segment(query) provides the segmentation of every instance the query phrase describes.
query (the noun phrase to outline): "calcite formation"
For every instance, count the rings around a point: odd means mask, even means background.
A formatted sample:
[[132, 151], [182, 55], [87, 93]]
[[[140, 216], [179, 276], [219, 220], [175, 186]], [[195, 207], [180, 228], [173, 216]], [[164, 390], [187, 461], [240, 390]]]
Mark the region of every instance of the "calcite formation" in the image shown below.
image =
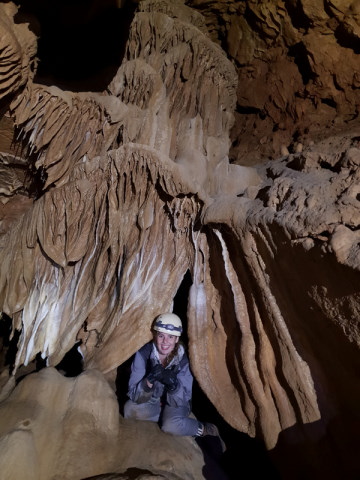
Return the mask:
[[53, 368], [47, 368], [38, 373], [27, 376], [1, 405], [1, 446], [0, 461], [2, 468], [2, 478], [38, 480], [55, 479], [91, 478], [99, 475], [119, 473], [116, 478], [134, 478], [130, 471], [150, 472], [149, 467], [155, 477], [172, 480], [180, 478], [176, 472], [181, 469], [182, 478], [203, 479], [201, 472], [204, 464], [200, 449], [192, 438], [182, 437], [170, 438], [159, 430], [156, 424], [144, 421], [139, 432], [139, 422], [125, 420], [119, 416], [117, 399], [114, 392], [99, 371], [89, 370], [75, 378], [66, 378]]
[[[6, 133], [14, 125], [16, 143], [3, 136], [0, 169], [1, 231], [0, 311], [11, 320], [12, 335], [18, 341], [14, 365], [7, 366], [5, 353], [1, 359], [2, 411], [18, 411], [21, 391], [37, 378], [59, 390], [62, 382], [53, 369], [73, 346], [79, 344], [86, 373], [92, 382], [115, 381], [116, 369], [150, 338], [150, 325], [156, 314], [173, 309], [174, 298], [187, 273], [191, 276], [187, 315], [191, 369], [204, 392], [228, 424], [243, 433], [263, 439], [268, 449], [276, 451], [291, 432], [299, 444], [328, 442], [324, 463], [329, 470], [328, 477], [339, 472], [327, 459], [347, 463], [348, 475], [355, 475], [356, 467], [345, 450], [355, 439], [351, 427], [358, 418], [359, 324], [359, 194], [360, 131], [358, 121], [357, 35], [359, 27], [357, 2], [247, 2], [177, 1], [146, 0], [139, 2], [130, 26], [123, 61], [106, 89], [100, 92], [75, 92], [39, 82], [37, 75], [37, 39], [25, 23], [16, 23], [17, 6], [1, 2], [0, 68], [1, 100], [5, 114], [0, 123]], [[46, 466], [33, 452], [43, 440], [35, 434], [45, 420], [40, 415], [19, 430], [15, 419], [0, 425], [6, 452], [19, 441], [39, 478], [54, 478], [61, 467], [49, 453]], [[129, 463], [112, 461], [117, 450], [109, 447], [108, 461], [96, 466], [90, 463], [86, 476], [125, 471]], [[26, 378], [14, 388], [15, 379], [40, 356], [47, 363], [44, 372]], [[194, 453], [194, 472], [174, 471], [168, 478], [200, 478], [201, 462]], [[109, 445], [128, 427], [114, 415], [114, 430], [109, 426]], [[134, 455], [133, 464], [157, 473], [163, 469], [154, 463], [143, 463]], [[59, 478], [70, 478], [77, 467], [75, 459]], [[3, 455], [1, 462], [11, 472], [13, 462]], [[315, 462], [309, 460], [308, 479], [312, 476]], [[93, 446], [95, 459], [101, 445]]]

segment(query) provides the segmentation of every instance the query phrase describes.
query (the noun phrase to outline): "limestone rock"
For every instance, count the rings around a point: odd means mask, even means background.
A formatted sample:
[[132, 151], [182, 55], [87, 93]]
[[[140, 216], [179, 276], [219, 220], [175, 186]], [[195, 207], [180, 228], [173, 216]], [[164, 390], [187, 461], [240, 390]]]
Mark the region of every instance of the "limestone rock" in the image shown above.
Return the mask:
[[[65, 378], [54, 368], [46, 368], [37, 373], [33, 373], [21, 381], [6, 400], [0, 403], [0, 432], [1, 442], [0, 464], [3, 480], [10, 480], [23, 478], [46, 480], [82, 478], [129, 478], [126, 472], [136, 468], [140, 471], [151, 473], [147, 478], [165, 478], [171, 480], [179, 478], [194, 479], [202, 479], [203, 460], [201, 451], [192, 438], [186, 437], [176, 437], [163, 433], [156, 424], [149, 422], [131, 421], [124, 420], [119, 414], [119, 408], [115, 394], [103, 376], [97, 370], [89, 370], [75, 378]], [[118, 473], [114, 476], [102, 475], [107, 472]]]

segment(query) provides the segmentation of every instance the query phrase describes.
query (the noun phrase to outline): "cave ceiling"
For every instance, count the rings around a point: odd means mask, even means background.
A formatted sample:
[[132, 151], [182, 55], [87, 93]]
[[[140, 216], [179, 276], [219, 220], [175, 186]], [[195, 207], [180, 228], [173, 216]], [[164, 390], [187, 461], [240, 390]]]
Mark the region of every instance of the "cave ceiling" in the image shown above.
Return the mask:
[[86, 368], [95, 368], [109, 376], [150, 338], [150, 323], [157, 314], [172, 309], [176, 293], [188, 271], [191, 277], [187, 310], [190, 361], [196, 379], [224, 419], [238, 431], [263, 438], [269, 449], [275, 446], [280, 432], [294, 425], [329, 420], [334, 411], [346, 410], [350, 418], [357, 411], [359, 358], [359, 254], [360, 72], [360, 3], [338, 0], [212, 1], [149, 0], [140, 2], [45, 2], [0, 2], [0, 99], [1, 103], [0, 160], [0, 310], [12, 320], [12, 331], [18, 334], [17, 353], [11, 374], [34, 361], [39, 353], [51, 368], [79, 341]]

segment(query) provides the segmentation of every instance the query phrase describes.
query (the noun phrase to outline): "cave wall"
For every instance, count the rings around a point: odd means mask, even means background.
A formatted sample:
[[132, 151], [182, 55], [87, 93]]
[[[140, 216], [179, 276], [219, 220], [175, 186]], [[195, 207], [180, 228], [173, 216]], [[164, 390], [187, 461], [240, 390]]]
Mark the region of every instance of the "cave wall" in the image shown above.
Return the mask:
[[[19, 336], [15, 361], [10, 367], [2, 357], [2, 396], [5, 400], [14, 386], [14, 375], [21, 375], [41, 355], [48, 368], [54, 367], [75, 344], [80, 341], [85, 370], [97, 369], [113, 384], [117, 368], [150, 338], [150, 325], [156, 314], [172, 308], [173, 300], [187, 271], [191, 276], [187, 319], [191, 367], [198, 382], [219, 413], [233, 428], [264, 441], [285, 475], [316, 477], [323, 471], [335, 479], [342, 472], [355, 479], [359, 389], [357, 379], [359, 369], [358, 176], [359, 158], [356, 73], [357, 47], [357, 4], [341, 2], [218, 2], [140, 1], [133, 13], [123, 56], [109, 83], [101, 91], [71, 90], [37, 72], [37, 37], [25, 19], [18, 23], [18, 9], [10, 2], [1, 3], [2, 54], [0, 62], [2, 88], [1, 243], [0, 301], [3, 314], [12, 319], [13, 336]], [[291, 461], [299, 466], [297, 475], [291, 470]]]
[[238, 77], [236, 119], [231, 135], [232, 145], [230, 156], [232, 162], [249, 165], [275, 158], [287, 153], [292, 153], [327, 137], [333, 132], [342, 131], [345, 125], [357, 120], [359, 103], [358, 69], [359, 37], [359, 6], [357, 1], [337, 0], [313, 1], [309, 0], [253, 1], [236, 2], [228, 1], [207, 1], [191, 0], [186, 3], [203, 14], [212, 39], [224, 49], [237, 67]]

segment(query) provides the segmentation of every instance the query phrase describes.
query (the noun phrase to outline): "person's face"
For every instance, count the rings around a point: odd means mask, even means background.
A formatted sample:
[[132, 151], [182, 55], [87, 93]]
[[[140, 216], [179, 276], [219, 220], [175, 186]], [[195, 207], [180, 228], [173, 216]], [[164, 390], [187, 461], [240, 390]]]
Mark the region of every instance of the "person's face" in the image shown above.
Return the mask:
[[160, 355], [168, 355], [174, 350], [175, 346], [179, 340], [179, 337], [177, 336], [161, 332], [156, 332], [154, 336], [154, 342], [158, 351]]

